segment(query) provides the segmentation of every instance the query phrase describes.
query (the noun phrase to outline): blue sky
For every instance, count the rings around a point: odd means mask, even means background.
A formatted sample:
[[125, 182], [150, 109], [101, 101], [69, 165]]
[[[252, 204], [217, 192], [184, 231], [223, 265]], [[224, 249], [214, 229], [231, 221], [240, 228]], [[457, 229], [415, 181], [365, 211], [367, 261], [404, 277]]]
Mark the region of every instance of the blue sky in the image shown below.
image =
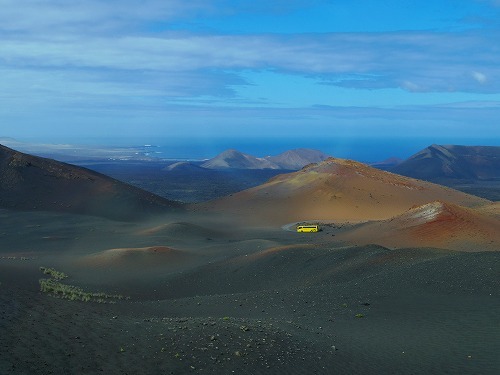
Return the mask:
[[180, 137], [201, 139], [215, 137], [349, 137], [424, 137], [439, 143], [500, 144], [500, 0], [385, 0], [332, 1], [182, 0], [85, 0], [0, 0], [0, 136], [73, 142], [90, 138], [123, 137], [141, 138]]

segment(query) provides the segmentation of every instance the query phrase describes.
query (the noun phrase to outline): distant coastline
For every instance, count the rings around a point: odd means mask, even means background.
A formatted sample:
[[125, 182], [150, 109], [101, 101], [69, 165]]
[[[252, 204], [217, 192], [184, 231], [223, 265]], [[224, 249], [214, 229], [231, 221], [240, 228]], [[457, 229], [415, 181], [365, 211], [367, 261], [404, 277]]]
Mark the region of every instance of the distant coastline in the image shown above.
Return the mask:
[[46, 157], [53, 157], [60, 160], [68, 161], [88, 159], [110, 160], [165, 161], [199, 161], [211, 158], [227, 149], [233, 149], [259, 157], [274, 155], [295, 148], [307, 148], [319, 150], [332, 156], [368, 163], [378, 162], [393, 157], [405, 159], [422, 149], [434, 143], [443, 144], [480, 145], [500, 146], [500, 140], [494, 139], [427, 138], [396, 137], [390, 138], [369, 138], [341, 136], [337, 137], [323, 137], [319, 136], [270, 138], [263, 137], [247, 138], [220, 137], [208, 138], [181, 138], [155, 137], [134, 138], [120, 137], [94, 139], [54, 140], [50, 141], [31, 139], [14, 139], [0, 136], [0, 143], [20, 151]]

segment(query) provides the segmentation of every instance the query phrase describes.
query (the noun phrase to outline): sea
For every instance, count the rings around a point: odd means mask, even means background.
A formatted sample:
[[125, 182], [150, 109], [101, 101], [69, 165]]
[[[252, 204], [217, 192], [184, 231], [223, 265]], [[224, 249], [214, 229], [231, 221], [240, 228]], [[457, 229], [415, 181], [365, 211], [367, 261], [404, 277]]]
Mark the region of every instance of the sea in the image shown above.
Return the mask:
[[137, 148], [145, 155], [161, 159], [188, 160], [200, 160], [212, 158], [225, 150], [232, 149], [258, 157], [277, 155], [288, 150], [300, 148], [307, 148], [321, 151], [331, 156], [355, 160], [368, 163], [383, 161], [390, 158], [406, 159], [423, 149], [433, 144], [448, 145], [452, 144], [469, 145], [488, 145], [499, 146], [498, 140], [485, 139], [421, 138], [400, 137], [396, 138], [349, 138], [345, 137], [331, 138], [327, 137], [323, 138], [303, 138], [208, 138], [204, 139], [170, 138], [120, 139], [99, 140], [110, 146], [129, 147]]
[[210, 137], [194, 137], [130, 137], [80, 138], [74, 141], [69, 139], [46, 141], [48, 143], [62, 143], [92, 146], [101, 149], [109, 149], [120, 148], [141, 156], [163, 160], [203, 160], [212, 158], [225, 150], [232, 149], [258, 157], [273, 156], [292, 149], [303, 148], [318, 150], [330, 156], [355, 160], [367, 163], [381, 162], [390, 158], [406, 159], [432, 144], [449, 145], [463, 145], [500, 146], [500, 139], [444, 137], [422, 137], [418, 138], [401, 136], [385, 137], [352, 137], [310, 136], [306, 138], [302, 137]]

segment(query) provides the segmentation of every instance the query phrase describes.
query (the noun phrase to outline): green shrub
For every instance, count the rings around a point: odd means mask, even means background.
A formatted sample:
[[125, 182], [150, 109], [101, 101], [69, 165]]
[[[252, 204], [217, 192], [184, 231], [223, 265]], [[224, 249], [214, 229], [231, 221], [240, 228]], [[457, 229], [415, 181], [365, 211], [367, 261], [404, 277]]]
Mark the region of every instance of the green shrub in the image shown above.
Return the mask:
[[40, 279], [39, 282], [41, 292], [56, 297], [66, 299], [73, 301], [93, 302], [104, 303], [116, 303], [116, 300], [129, 299], [129, 297], [125, 297], [121, 295], [112, 295], [101, 292], [95, 292], [93, 293], [84, 291], [82, 288], [76, 286], [64, 284], [60, 281], [68, 277], [68, 276], [63, 273], [50, 268], [40, 267], [40, 269], [43, 273], [52, 277], [49, 279]]
[[40, 267], [40, 269], [44, 274], [49, 275], [53, 278], [57, 280], [62, 280], [68, 277], [67, 275], [62, 272], [56, 271], [55, 269], [51, 268]]

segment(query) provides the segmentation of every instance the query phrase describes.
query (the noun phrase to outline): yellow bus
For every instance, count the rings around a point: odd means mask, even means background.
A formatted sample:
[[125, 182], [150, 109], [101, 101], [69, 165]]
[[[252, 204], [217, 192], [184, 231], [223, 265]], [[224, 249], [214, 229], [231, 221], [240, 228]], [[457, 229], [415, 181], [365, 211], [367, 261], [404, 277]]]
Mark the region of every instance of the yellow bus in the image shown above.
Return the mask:
[[319, 226], [317, 225], [300, 225], [298, 226], [297, 227], [297, 232], [318, 232], [319, 230]]

